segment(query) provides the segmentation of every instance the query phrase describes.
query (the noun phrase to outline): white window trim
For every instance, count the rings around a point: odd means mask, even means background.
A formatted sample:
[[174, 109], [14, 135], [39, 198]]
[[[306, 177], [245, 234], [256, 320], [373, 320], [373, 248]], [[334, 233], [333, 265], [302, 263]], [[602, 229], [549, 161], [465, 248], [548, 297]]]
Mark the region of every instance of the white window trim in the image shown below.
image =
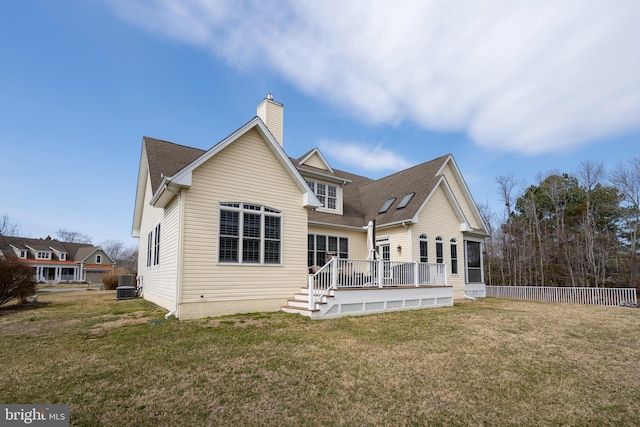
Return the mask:
[[316, 211], [323, 212], [338, 214], [343, 214], [343, 192], [342, 186], [336, 184], [309, 178], [305, 178], [305, 181], [311, 190], [321, 202], [323, 201], [319, 198], [324, 196], [325, 200], [329, 195], [319, 196], [317, 194], [317, 183], [324, 184], [328, 189], [328, 185], [336, 188], [336, 208], [334, 209], [328, 208], [323, 206], [316, 208]]
[[[224, 202], [219, 204], [218, 216], [219, 220], [217, 232], [218, 243], [217, 244], [216, 255], [218, 264], [223, 265], [264, 266], [283, 266], [283, 215], [281, 211], [267, 206], [246, 202]], [[220, 212], [223, 211], [239, 212], [238, 225], [238, 236], [232, 236], [238, 239], [238, 260], [234, 261], [220, 260], [220, 243], [221, 238], [220, 229]], [[251, 262], [243, 260], [243, 244], [244, 237], [243, 233], [244, 223], [243, 213], [260, 215], [260, 227], [259, 262]], [[279, 247], [278, 262], [265, 262], [265, 241], [274, 239], [267, 239], [265, 236], [265, 216], [277, 217], [280, 218], [279, 241]], [[260, 207], [260, 209], [252, 209], [244, 206]]]

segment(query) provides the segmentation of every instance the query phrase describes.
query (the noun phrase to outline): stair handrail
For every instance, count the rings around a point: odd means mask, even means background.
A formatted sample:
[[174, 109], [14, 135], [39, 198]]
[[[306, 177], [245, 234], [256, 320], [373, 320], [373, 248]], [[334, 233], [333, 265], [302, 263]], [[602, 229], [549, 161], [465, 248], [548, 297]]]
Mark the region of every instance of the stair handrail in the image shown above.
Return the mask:
[[321, 301], [324, 296], [328, 295], [331, 290], [336, 288], [337, 268], [338, 257], [333, 257], [323, 266], [316, 272], [308, 275], [308, 290], [309, 302], [308, 306], [309, 310], [314, 310], [316, 301]]

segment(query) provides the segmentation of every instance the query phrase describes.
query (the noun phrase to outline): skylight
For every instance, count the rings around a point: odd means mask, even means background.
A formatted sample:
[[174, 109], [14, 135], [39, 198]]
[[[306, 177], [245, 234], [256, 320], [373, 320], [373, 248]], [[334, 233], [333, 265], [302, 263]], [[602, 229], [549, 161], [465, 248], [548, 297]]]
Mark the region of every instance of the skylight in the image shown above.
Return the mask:
[[388, 199], [381, 208], [378, 213], [381, 214], [381, 213], [385, 213], [390, 207], [396, 199], [395, 197]]
[[401, 201], [399, 203], [397, 207], [397, 209], [401, 209], [406, 207], [409, 202], [415, 194], [416, 193], [412, 192], [405, 195]]

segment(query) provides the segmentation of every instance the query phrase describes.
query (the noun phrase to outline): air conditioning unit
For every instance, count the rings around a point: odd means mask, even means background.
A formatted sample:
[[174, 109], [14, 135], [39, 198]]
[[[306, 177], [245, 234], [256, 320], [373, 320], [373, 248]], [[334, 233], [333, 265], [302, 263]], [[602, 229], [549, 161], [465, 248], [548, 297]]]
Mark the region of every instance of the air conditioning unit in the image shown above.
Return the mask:
[[116, 288], [116, 298], [117, 300], [128, 299], [136, 298], [136, 288], [132, 286], [120, 286]]
[[135, 286], [135, 275], [131, 274], [120, 274], [118, 280], [118, 287], [127, 286]]

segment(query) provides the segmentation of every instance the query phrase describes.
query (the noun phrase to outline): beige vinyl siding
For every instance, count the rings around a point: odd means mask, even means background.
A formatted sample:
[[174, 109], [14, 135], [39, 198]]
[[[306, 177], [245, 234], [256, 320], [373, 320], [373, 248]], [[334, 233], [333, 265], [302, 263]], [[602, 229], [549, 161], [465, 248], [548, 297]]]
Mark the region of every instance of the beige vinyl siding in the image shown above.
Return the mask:
[[265, 100], [258, 106], [257, 113], [258, 117], [260, 117], [277, 142], [282, 146], [283, 144], [283, 106], [275, 102], [269, 100]]
[[349, 246], [349, 259], [366, 259], [368, 250], [367, 251], [366, 236], [366, 230], [361, 231], [355, 230], [336, 228], [323, 226], [309, 225], [308, 234], [324, 235], [331, 236], [344, 237], [348, 238]]
[[[145, 298], [158, 303], [155, 297], [159, 297], [161, 301], [167, 301], [159, 305], [172, 310], [176, 298], [179, 215], [179, 199], [175, 198], [166, 209], [156, 208], [146, 203], [143, 208], [139, 246], [138, 267], [138, 275], [143, 277], [144, 294]], [[147, 243], [148, 233], [153, 230], [157, 224], [161, 224], [160, 241], [160, 264], [147, 267]], [[149, 200], [151, 192], [151, 185], [148, 179], [144, 200]]]
[[464, 195], [468, 193], [462, 189], [462, 185], [458, 180], [449, 162], [444, 169], [443, 173], [458, 203], [463, 211], [465, 217], [473, 229], [480, 229], [482, 228], [476, 215], [470, 204], [470, 201]]
[[[307, 212], [302, 206], [302, 195], [301, 191], [256, 130], [250, 130], [192, 172], [192, 187], [184, 192], [184, 229], [181, 303], [273, 299], [277, 299], [281, 305], [299, 288], [306, 285], [307, 270], [306, 266]], [[282, 230], [281, 265], [224, 264], [218, 262], [219, 202], [246, 202], [269, 207], [282, 212]]]
[[317, 168], [324, 170], [327, 170], [325, 163], [321, 160], [317, 154], [314, 154], [303, 162], [305, 165]]
[[[444, 261], [447, 265], [448, 284], [454, 287], [454, 291], [464, 290], [465, 281], [464, 272], [463, 236], [460, 230], [460, 224], [455, 213], [454, 209], [451, 205], [442, 187], [443, 186], [439, 186], [432, 195], [429, 201], [420, 214], [418, 224], [412, 228], [412, 248], [415, 259], [419, 259], [419, 235], [426, 234], [428, 238], [428, 248], [429, 262], [436, 262], [436, 237], [442, 237]], [[451, 238], [456, 238], [458, 245], [458, 275], [451, 275], [451, 269], [450, 242]]]
[[[396, 262], [409, 261], [410, 252], [408, 243], [409, 239], [406, 228], [401, 225], [391, 227], [389, 228], [379, 228], [376, 232], [376, 239], [384, 238], [388, 238], [390, 247], [390, 260]], [[402, 248], [402, 251], [398, 252], [397, 248], [399, 244]]]

